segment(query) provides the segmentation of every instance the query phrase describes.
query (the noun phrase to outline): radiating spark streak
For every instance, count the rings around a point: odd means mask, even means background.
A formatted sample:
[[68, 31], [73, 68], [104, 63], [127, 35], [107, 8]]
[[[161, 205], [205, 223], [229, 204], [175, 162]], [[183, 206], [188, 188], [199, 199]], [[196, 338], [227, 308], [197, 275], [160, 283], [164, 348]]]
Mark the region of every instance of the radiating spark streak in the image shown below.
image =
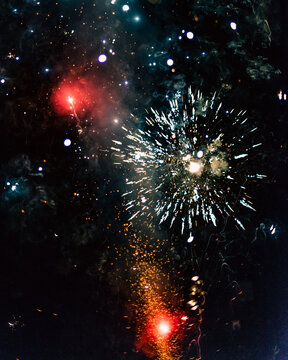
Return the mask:
[[[250, 144], [251, 137], [246, 134], [256, 131], [256, 127], [249, 129], [246, 111], [225, 110], [224, 104], [218, 102], [215, 93], [210, 99], [204, 97], [199, 90], [194, 94], [189, 87], [186, 98], [177, 96], [170, 100], [170, 109], [161, 113], [151, 108], [151, 116], [147, 116], [144, 129], [122, 127], [126, 134], [128, 145], [124, 145], [121, 141], [113, 141], [119, 147], [111, 147], [122, 161], [132, 165], [134, 174], [126, 183], [132, 189], [123, 196], [134, 201], [127, 201], [127, 209], [134, 209], [135, 213], [130, 219], [134, 218], [147, 210], [152, 218], [156, 215], [161, 223], [169, 221], [170, 227], [179, 225], [183, 234], [185, 229], [190, 230], [197, 225], [199, 216], [216, 226], [219, 214], [235, 217], [234, 209], [237, 192], [241, 188], [240, 184], [248, 178], [262, 179], [265, 175], [255, 174], [250, 174], [247, 166], [250, 155], [262, 143]], [[255, 211], [245, 193], [240, 201], [241, 205]], [[144, 193], [148, 206], [144, 207], [141, 197]], [[245, 227], [236, 221], [240, 227]]]

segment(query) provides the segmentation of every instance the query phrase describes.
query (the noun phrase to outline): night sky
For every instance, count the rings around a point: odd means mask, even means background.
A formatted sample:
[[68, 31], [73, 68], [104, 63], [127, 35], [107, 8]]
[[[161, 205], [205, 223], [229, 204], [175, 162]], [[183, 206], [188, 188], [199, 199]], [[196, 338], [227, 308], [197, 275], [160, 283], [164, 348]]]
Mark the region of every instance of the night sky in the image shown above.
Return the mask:
[[[288, 3], [284, 0], [58, 0], [3, 0], [0, 6], [0, 98], [1, 150], [0, 177], [1, 185], [0, 290], [0, 360], [113, 360], [175, 360], [179, 359], [230, 360], [283, 360], [288, 358], [288, 282], [287, 207], [288, 73], [287, 17]], [[184, 166], [181, 149], [188, 149], [187, 143], [200, 135], [200, 129], [205, 121], [203, 100], [197, 100], [194, 108], [200, 119], [198, 128], [191, 124], [184, 129], [187, 133], [178, 142], [177, 135], [158, 124], [151, 130], [145, 118], [155, 116], [153, 109], [170, 117], [170, 100], [187, 103], [189, 88], [195, 95], [199, 90], [209, 102], [215, 93], [217, 106], [222, 102], [223, 112], [219, 114], [225, 141], [218, 143], [215, 151], [205, 140], [195, 153], [201, 166], [206, 158], [210, 169], [199, 174]], [[188, 201], [192, 184], [222, 184], [221, 204], [231, 199], [232, 212], [216, 211], [217, 224], [198, 214], [193, 217], [193, 230], [180, 227], [189, 209], [187, 203], [178, 212], [173, 226], [166, 220], [159, 224], [162, 214], [157, 214], [156, 203], [162, 199], [166, 202], [187, 178], [197, 182], [188, 184], [184, 198]], [[125, 129], [134, 134], [148, 134], [155, 158], [160, 157], [155, 140], [168, 137], [162, 145], [165, 155], [160, 162], [145, 158], [145, 144], [140, 142], [141, 155], [131, 149], [131, 141]], [[239, 161], [230, 161], [233, 151], [227, 141], [236, 142], [243, 138], [243, 149], [253, 149]], [[163, 161], [169, 169], [165, 191], [154, 192]], [[245, 110], [250, 125], [232, 124], [238, 112]], [[150, 175], [145, 198], [139, 184], [142, 172]], [[240, 203], [243, 190], [247, 195], [255, 211]], [[227, 177], [228, 166], [232, 167], [235, 183], [230, 186]], [[200, 195], [207, 205], [212, 201], [204, 190]], [[218, 122], [217, 117], [210, 134], [216, 138]], [[129, 207], [131, 199], [142, 210], [135, 215], [135, 207]], [[179, 173], [179, 183], [173, 180], [175, 168]], [[174, 126], [179, 126], [179, 118], [171, 116]], [[254, 178], [248, 174], [265, 174], [263, 178]], [[213, 108], [206, 118], [216, 117]], [[211, 150], [213, 155], [206, 155], [204, 147]], [[134, 189], [129, 197], [122, 195]]]

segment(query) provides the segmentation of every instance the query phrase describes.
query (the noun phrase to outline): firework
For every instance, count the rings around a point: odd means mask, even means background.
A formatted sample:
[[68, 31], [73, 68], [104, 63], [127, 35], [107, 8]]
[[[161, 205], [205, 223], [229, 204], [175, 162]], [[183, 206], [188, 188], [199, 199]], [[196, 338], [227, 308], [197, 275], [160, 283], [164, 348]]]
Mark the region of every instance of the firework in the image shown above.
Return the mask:
[[144, 129], [129, 129], [122, 127], [128, 140], [124, 142], [114, 141], [117, 146], [112, 147], [121, 163], [125, 162], [133, 165], [133, 176], [126, 182], [130, 189], [125, 195], [127, 208], [134, 211], [130, 220], [144, 214], [151, 218], [158, 217], [160, 222], [169, 221], [171, 226], [179, 221], [182, 235], [187, 228], [191, 234], [199, 218], [203, 218], [207, 222], [211, 222], [216, 226], [219, 217], [232, 216], [241, 228], [245, 228], [235, 214], [235, 206], [237, 202], [247, 208], [254, 210], [250, 197], [246, 192], [245, 183], [250, 178], [263, 178], [263, 175], [249, 173], [248, 158], [261, 143], [253, 143], [256, 127], [249, 126], [249, 122], [245, 111], [226, 110], [218, 100], [215, 93], [210, 99], [205, 99], [200, 90], [194, 95], [190, 87], [185, 98], [178, 94], [170, 102], [170, 110], [161, 113], [152, 109], [152, 115], [146, 118]]
[[[129, 281], [130, 285], [131, 303], [134, 315], [136, 335], [136, 347], [143, 352], [149, 357], [160, 360], [172, 360], [180, 359], [181, 350], [181, 346], [187, 321], [183, 321], [184, 312], [180, 310], [183, 306], [183, 300], [179, 295], [177, 290], [173, 288], [168, 270], [170, 264], [168, 256], [163, 254], [161, 250], [163, 246], [167, 245], [165, 241], [157, 240], [158, 247], [150, 243], [152, 237], [147, 237], [142, 234], [142, 237], [131, 237], [128, 251], [127, 264], [130, 269]], [[162, 244], [161, 248], [158, 244]]]

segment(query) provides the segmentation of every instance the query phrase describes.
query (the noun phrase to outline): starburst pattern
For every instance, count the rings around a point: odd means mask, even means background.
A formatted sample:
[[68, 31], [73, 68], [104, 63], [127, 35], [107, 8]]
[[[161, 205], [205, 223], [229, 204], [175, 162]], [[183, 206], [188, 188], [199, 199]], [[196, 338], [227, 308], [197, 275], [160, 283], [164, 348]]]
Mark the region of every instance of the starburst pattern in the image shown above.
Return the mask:
[[127, 183], [131, 190], [123, 195], [127, 200], [127, 209], [135, 209], [131, 219], [145, 214], [149, 217], [159, 216], [160, 222], [170, 221], [170, 227], [179, 220], [182, 234], [187, 228], [191, 234], [200, 217], [216, 226], [219, 217], [232, 216], [240, 226], [245, 228], [235, 214], [235, 206], [237, 202], [250, 209], [254, 210], [250, 197], [246, 192], [245, 183], [250, 178], [263, 178], [263, 175], [249, 173], [249, 157], [261, 143], [254, 143], [256, 127], [250, 127], [246, 111], [226, 110], [215, 94], [207, 100], [199, 90], [194, 95], [190, 87], [187, 96], [176, 95], [170, 102], [170, 109], [161, 113], [152, 109], [152, 116], [147, 117], [144, 129], [129, 129], [123, 127], [129, 144], [118, 141], [113, 142], [119, 146], [112, 148], [120, 158], [121, 162], [133, 164], [134, 173]]

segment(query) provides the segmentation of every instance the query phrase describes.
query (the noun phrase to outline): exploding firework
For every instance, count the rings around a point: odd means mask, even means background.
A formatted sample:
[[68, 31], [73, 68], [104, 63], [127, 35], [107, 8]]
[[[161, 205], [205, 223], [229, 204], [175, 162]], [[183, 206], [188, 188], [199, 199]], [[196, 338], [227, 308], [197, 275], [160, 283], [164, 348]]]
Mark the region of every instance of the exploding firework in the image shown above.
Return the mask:
[[194, 95], [190, 87], [186, 97], [176, 95], [170, 102], [170, 109], [166, 112], [159, 112], [152, 109], [152, 116], [147, 117], [144, 129], [129, 129], [123, 127], [127, 140], [125, 144], [119, 141], [113, 141], [119, 147], [111, 147], [121, 159], [120, 163], [125, 162], [133, 165], [134, 172], [131, 179], [126, 181], [131, 190], [125, 194], [127, 209], [135, 210], [129, 220], [145, 214], [152, 219], [155, 215], [160, 218], [160, 222], [169, 221], [171, 226], [179, 220], [182, 235], [185, 229], [189, 230], [190, 236], [199, 219], [203, 218], [206, 222], [211, 222], [216, 226], [219, 217], [232, 216], [243, 230], [245, 228], [235, 214], [235, 206], [238, 201], [245, 207], [254, 210], [251, 200], [246, 191], [245, 184], [249, 178], [263, 178], [263, 175], [249, 173], [248, 158], [261, 143], [254, 143], [254, 134], [257, 128], [249, 126], [249, 122], [245, 111], [226, 110], [218, 100], [215, 93], [211, 99], [205, 99], [200, 90]]

